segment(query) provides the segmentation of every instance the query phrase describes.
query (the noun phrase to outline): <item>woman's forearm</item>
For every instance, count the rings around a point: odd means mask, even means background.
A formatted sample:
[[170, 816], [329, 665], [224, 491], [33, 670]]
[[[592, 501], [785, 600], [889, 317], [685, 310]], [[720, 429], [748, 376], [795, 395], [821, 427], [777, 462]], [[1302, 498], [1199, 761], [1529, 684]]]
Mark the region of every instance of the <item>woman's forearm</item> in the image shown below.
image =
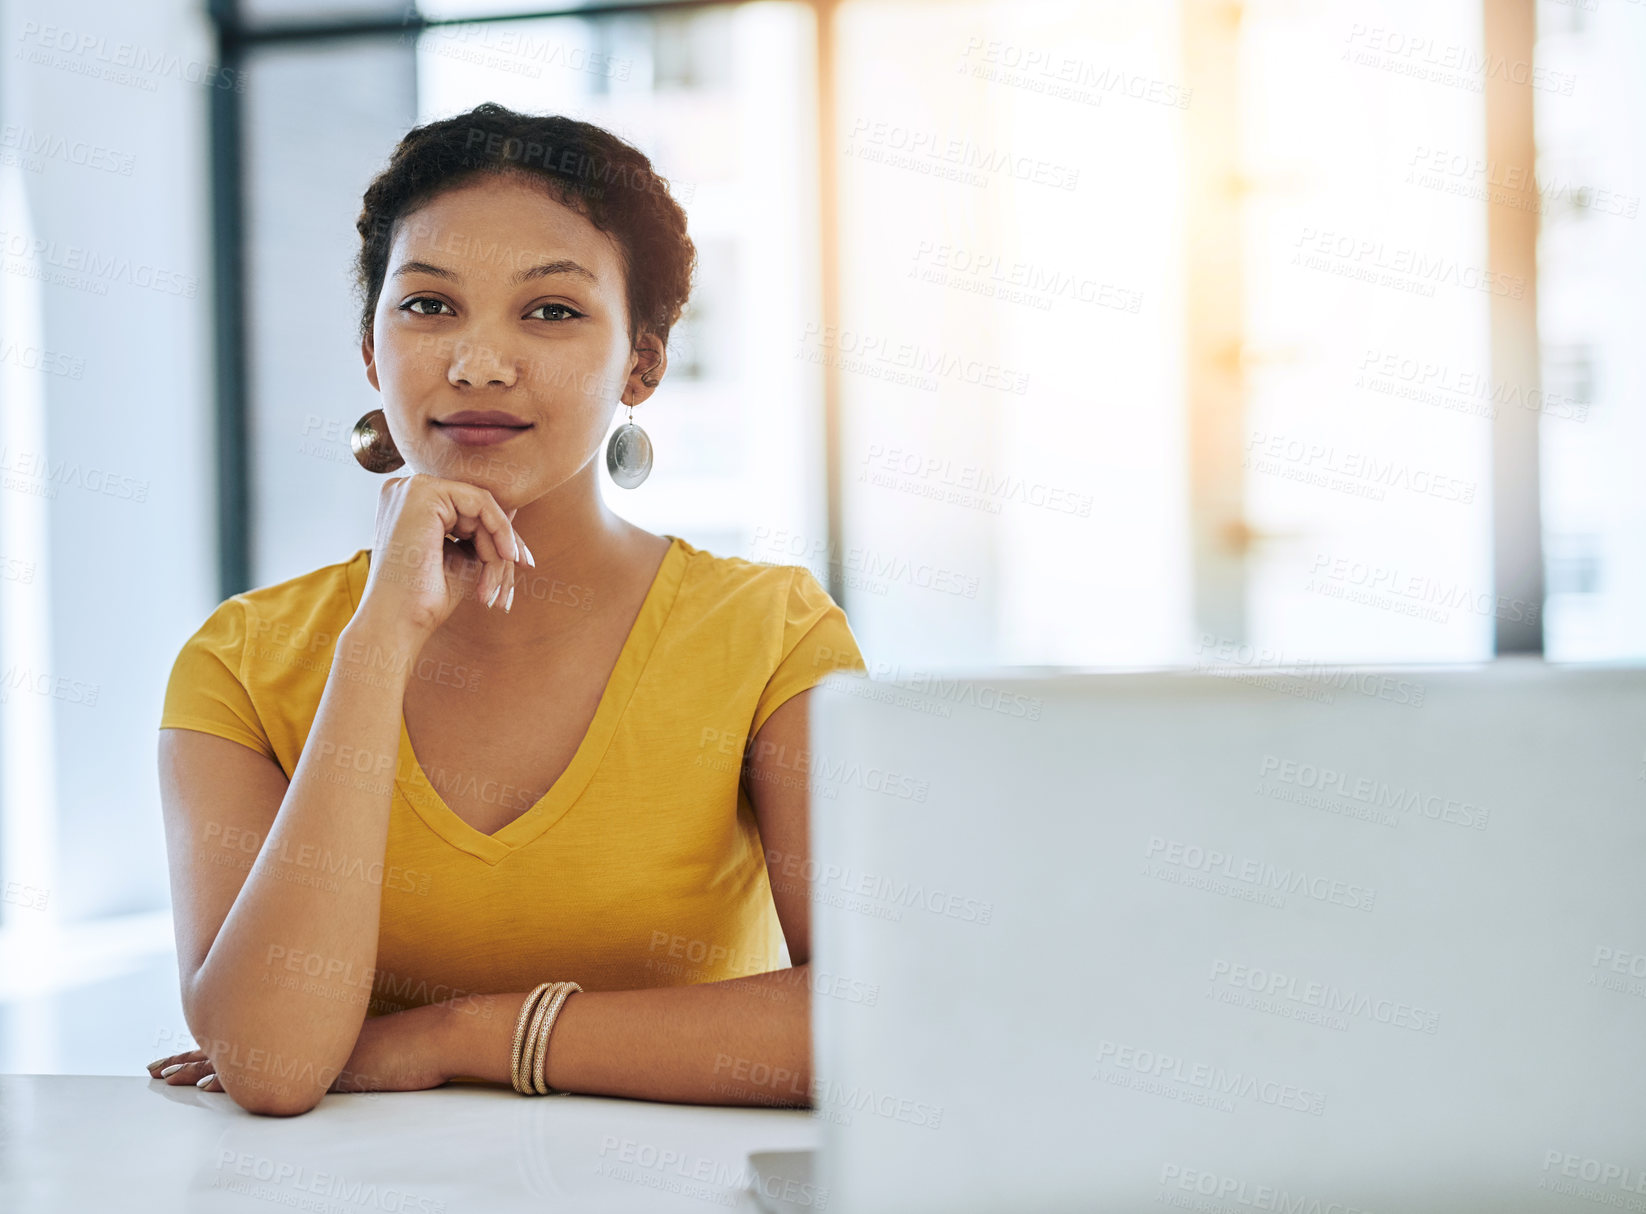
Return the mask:
[[349, 1057], [366, 1015], [379, 931], [384, 859], [398, 751], [402, 701], [410, 662], [395, 659], [410, 643], [393, 631], [375, 630], [363, 625], [344, 628], [311, 731], [275, 819], [255, 856], [234, 857], [250, 868], [236, 900], [185, 994], [189, 1024], [214, 1064], [222, 1086], [243, 1108], [270, 1113], [300, 1113], [316, 1103]]
[[[552, 1029], [544, 1076], [550, 1087], [573, 1092], [679, 1103], [808, 1107], [811, 1102], [810, 965], [711, 983], [623, 991], [574, 993], [566, 1000]], [[471, 1007], [453, 1005], [446, 1026], [446, 1070], [450, 1076], [509, 1084], [514, 1031], [528, 992], [463, 997], [465, 1006], [478, 1000], [489, 1005], [475, 1016]]]

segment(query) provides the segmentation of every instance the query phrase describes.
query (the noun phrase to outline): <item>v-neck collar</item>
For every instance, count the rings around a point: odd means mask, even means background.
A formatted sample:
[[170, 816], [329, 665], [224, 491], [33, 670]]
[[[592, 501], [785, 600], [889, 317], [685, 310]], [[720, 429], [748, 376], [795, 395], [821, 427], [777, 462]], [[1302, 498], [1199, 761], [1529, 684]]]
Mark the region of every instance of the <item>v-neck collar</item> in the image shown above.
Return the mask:
[[[396, 781], [419, 817], [448, 843], [493, 865], [537, 838], [569, 810], [586, 788], [604, 756], [676, 598], [689, 557], [683, 540], [665, 533], [670, 545], [636, 616], [591, 721], [573, 757], [547, 793], [522, 814], [489, 836], [453, 812], [434, 788], [412, 748], [403, 708], [399, 715], [400, 731]], [[369, 569], [370, 549], [362, 549], [348, 565], [348, 581], [353, 607], [357, 610]]]

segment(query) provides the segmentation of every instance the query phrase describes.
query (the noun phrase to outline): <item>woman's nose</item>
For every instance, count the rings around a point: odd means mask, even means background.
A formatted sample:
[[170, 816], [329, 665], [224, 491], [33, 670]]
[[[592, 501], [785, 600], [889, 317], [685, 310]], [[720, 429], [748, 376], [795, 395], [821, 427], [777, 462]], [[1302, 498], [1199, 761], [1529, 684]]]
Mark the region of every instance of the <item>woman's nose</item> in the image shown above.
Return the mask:
[[448, 369], [448, 378], [451, 383], [471, 386], [496, 384], [511, 387], [516, 381], [518, 372], [515, 359], [497, 345], [483, 338], [457, 340]]

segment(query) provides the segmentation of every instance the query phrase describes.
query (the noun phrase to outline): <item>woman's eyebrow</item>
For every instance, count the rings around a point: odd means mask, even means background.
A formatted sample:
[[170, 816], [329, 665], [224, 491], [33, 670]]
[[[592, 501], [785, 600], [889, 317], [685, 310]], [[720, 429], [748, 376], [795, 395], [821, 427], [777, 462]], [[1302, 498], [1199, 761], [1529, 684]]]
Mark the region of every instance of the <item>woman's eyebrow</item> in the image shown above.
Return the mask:
[[[564, 274], [582, 277], [591, 283], [598, 284], [597, 276], [581, 264], [569, 259], [560, 259], [518, 271], [509, 281], [509, 286], [517, 285], [528, 280]], [[422, 273], [454, 281], [461, 281], [461, 275], [453, 270], [422, 261], [408, 261], [400, 265], [394, 272], [395, 277], [415, 273]]]

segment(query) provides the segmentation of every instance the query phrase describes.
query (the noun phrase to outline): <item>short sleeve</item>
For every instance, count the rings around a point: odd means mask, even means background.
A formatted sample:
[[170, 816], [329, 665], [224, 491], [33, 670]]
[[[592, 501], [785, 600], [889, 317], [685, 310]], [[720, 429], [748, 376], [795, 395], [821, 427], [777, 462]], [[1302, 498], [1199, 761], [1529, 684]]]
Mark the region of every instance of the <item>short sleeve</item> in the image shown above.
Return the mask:
[[749, 737], [755, 736], [773, 712], [787, 700], [821, 682], [829, 674], [840, 669], [866, 673], [866, 664], [844, 613], [808, 569], [796, 565], [786, 599], [780, 658], [757, 702]]
[[277, 757], [242, 679], [243, 659], [247, 636], [246, 605], [233, 597], [223, 602], [184, 645], [175, 660], [164, 697], [160, 728], [182, 728], [201, 731], [241, 743], [278, 762]]

